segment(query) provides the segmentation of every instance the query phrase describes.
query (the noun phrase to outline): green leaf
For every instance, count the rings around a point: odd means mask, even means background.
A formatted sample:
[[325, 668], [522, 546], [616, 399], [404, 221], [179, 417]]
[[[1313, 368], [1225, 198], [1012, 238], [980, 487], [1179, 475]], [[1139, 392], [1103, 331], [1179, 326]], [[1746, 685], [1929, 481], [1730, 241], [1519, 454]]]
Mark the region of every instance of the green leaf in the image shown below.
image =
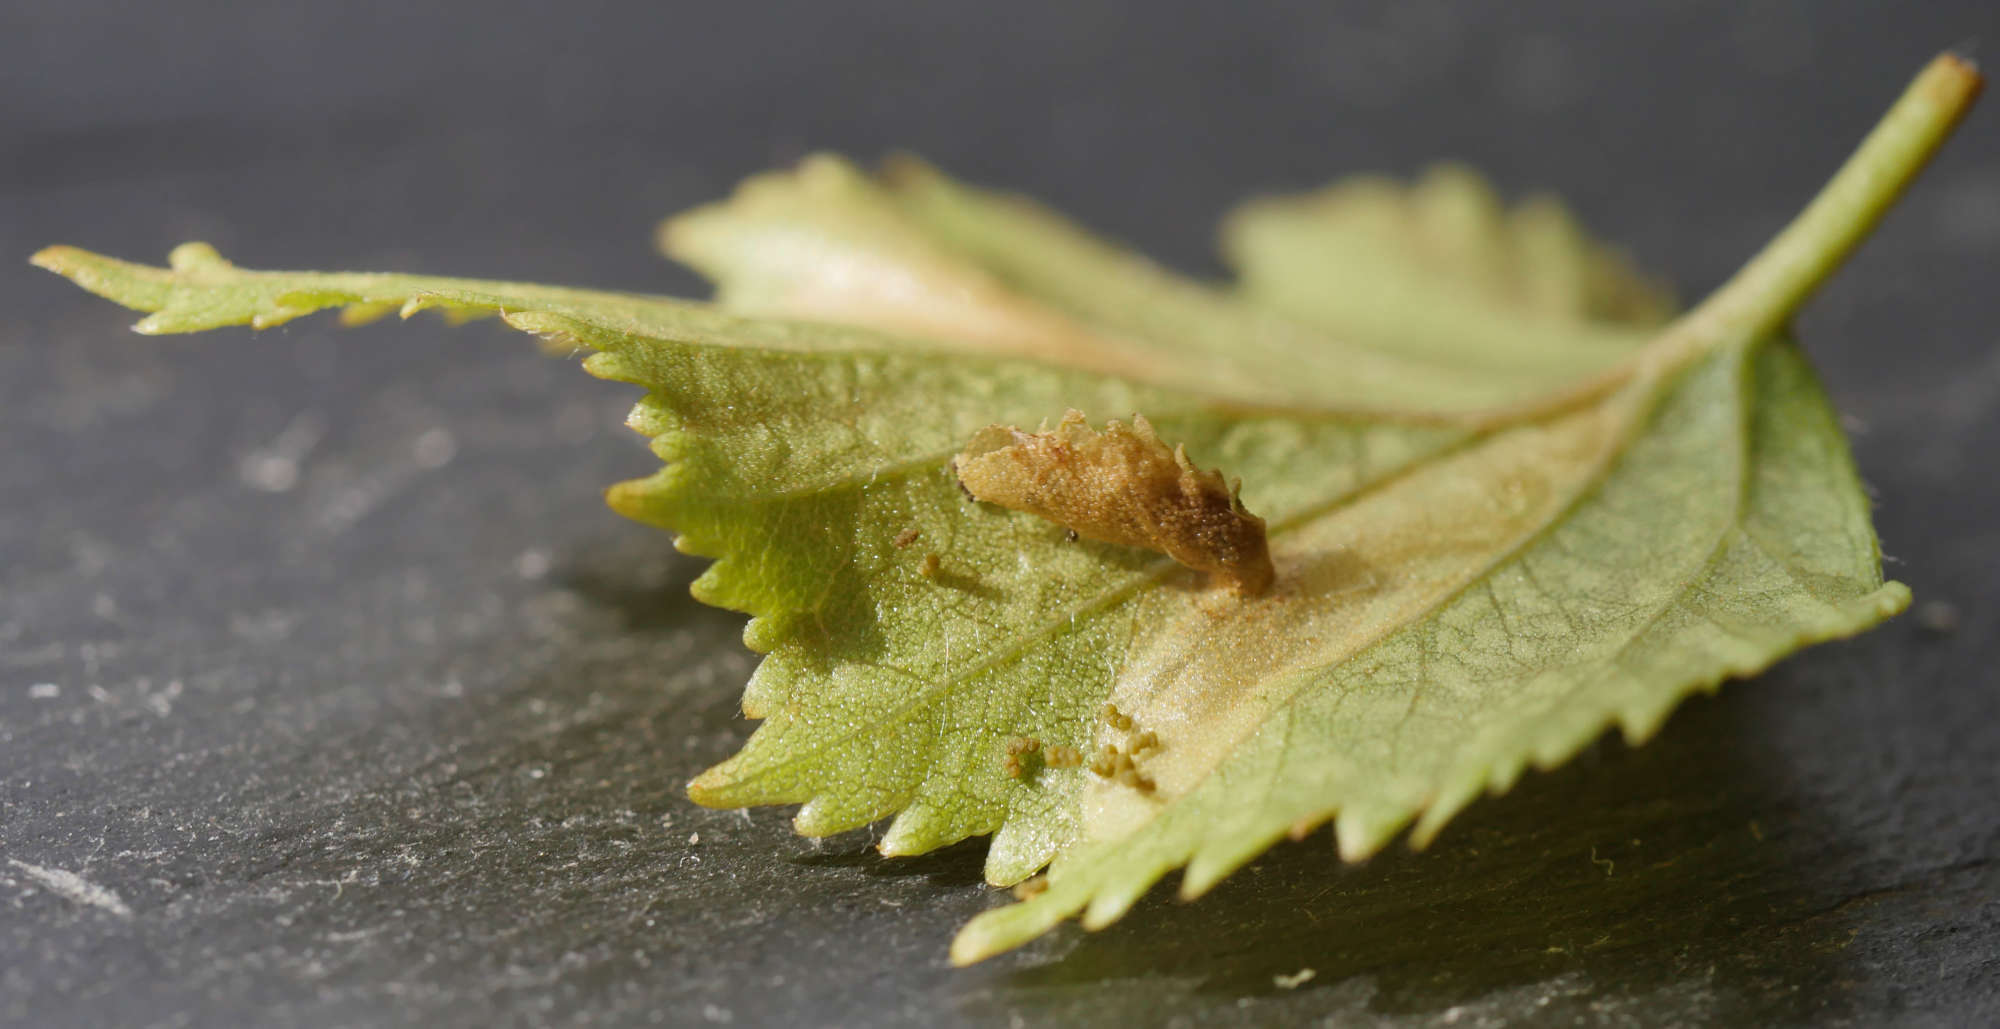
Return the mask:
[[659, 231], [664, 251], [719, 281], [717, 303], [742, 313], [864, 325], [1116, 374], [1134, 375], [1245, 403], [1382, 412], [1481, 410], [1532, 398], [1622, 355], [1598, 346], [1577, 361], [1467, 364], [1450, 355], [1423, 354], [1323, 330], [1171, 273], [1102, 242], [1020, 199], [994, 197], [953, 182], [909, 157], [893, 160], [878, 181], [836, 157], [820, 156], [791, 172], [763, 174], [746, 182], [729, 201], [677, 216]]
[[[1018, 200], [987, 195], [906, 160], [876, 180], [831, 157], [750, 182], [732, 199], [667, 223], [662, 242], [721, 283], [716, 303], [430, 277], [245, 271], [190, 243], [161, 270], [58, 247], [34, 261], [148, 315], [141, 332], [270, 325], [331, 306], [357, 321], [398, 309], [486, 315], [591, 355], [587, 370], [646, 389], [631, 418], [665, 463], [657, 474], [610, 491], [618, 511], [675, 530], [682, 550], [714, 558], [695, 595], [752, 615], [745, 643], [766, 654], [743, 699], [761, 725], [738, 754], [690, 784], [704, 805], [797, 804], [800, 832], [828, 834], [894, 816], [879, 849], [900, 856], [991, 833], [986, 878], [1005, 886], [1049, 869], [1043, 890], [973, 920], [951, 949], [962, 963], [1018, 945], [1071, 915], [1106, 925], [1173, 868], [1195, 896], [1278, 839], [1331, 821], [1343, 857], [1364, 858], [1410, 825], [1420, 846], [1471, 800], [1563, 760], [1612, 725], [1643, 740], [1685, 695], [1758, 670], [1801, 645], [1862, 630], [1904, 607], [1908, 591], [1884, 580], [1867, 504], [1834, 416], [1785, 324], [1939, 146], [1978, 88], [1977, 74], [1948, 56], [1927, 70], [1809, 209], [1722, 290], [1639, 345], [1634, 334], [1664, 311], [1659, 293], [1541, 206], [1507, 216], [1457, 172], [1406, 193], [1375, 185], [1253, 207], [1232, 221], [1231, 248], [1247, 277], [1236, 291], [1182, 280]], [[1071, 538], [1059, 524], [969, 499], [950, 465], [969, 440], [1025, 439], [987, 428], [1051, 422], [1075, 408], [1097, 422], [1143, 414], [1151, 428], [1115, 438], [1152, 456], [1154, 473], [1107, 475], [1088, 512], [1126, 528], [1150, 507], [1121, 512], [1117, 482], [1187, 480], [1230, 505], [1222, 480], [1145, 448], [1169, 445], [1241, 482], [1241, 504], [1266, 524], [1276, 583], [1234, 591], [1156, 551]], [[1071, 419], [1061, 438], [1096, 439]]]
[[1664, 287], [1640, 275], [1621, 254], [1589, 239], [1558, 200], [1541, 195], [1508, 211], [1478, 176], [1459, 166], [1439, 165], [1412, 187], [1374, 178], [1348, 180], [1302, 196], [1251, 201], [1226, 218], [1222, 240], [1245, 296], [1335, 333], [1476, 366], [1611, 364], [1628, 348], [1639, 345], [1674, 311]]
[[[1192, 283], [1092, 238], [1023, 198], [994, 195], [955, 183], [909, 157], [888, 166], [888, 179], [904, 209], [939, 240], [992, 269], [1010, 284], [1080, 317], [1116, 325], [1142, 338], [1171, 339], [1236, 355], [1246, 339], [1276, 332], [1269, 310], [1294, 318], [1289, 335], [1307, 326], [1352, 348], [1393, 352], [1404, 358], [1511, 377], [1526, 389], [1545, 388], [1587, 368], [1604, 368], [1644, 341], [1672, 308], [1660, 288], [1640, 278], [1613, 252], [1588, 240], [1557, 202], [1539, 198], [1507, 214], [1476, 174], [1443, 166], [1412, 189], [1374, 178], [1347, 180], [1300, 199], [1252, 201], [1225, 221], [1224, 248], [1241, 273], [1240, 292], [1268, 309], [1247, 308], [1220, 290]], [[1272, 341], [1285, 355], [1310, 346], [1292, 338]]]

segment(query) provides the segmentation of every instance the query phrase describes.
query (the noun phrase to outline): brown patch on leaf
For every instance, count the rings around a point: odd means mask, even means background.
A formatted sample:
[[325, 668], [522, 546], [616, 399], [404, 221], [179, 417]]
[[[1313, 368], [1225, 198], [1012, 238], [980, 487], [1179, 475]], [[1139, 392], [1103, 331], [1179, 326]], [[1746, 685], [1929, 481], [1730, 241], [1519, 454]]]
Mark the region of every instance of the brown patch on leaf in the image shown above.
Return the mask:
[[1145, 795], [1151, 795], [1156, 790], [1156, 782], [1138, 764], [1139, 753], [1128, 749], [1122, 750], [1114, 745], [1104, 744], [1088, 765], [1090, 772], [1112, 783], [1129, 787]]
[[1242, 508], [1236, 484], [1226, 482], [1218, 471], [1196, 469], [1181, 447], [1169, 449], [1143, 417], [1135, 415], [1131, 427], [1112, 420], [1101, 433], [1091, 430], [1082, 414], [1071, 409], [1054, 430], [1028, 433], [1011, 426], [991, 425], [975, 434], [953, 464], [961, 486], [975, 499], [1046, 518], [1090, 539], [1156, 550], [1189, 567], [1209, 572], [1241, 596], [1266, 592], [1274, 576], [1263, 520]]
[[1007, 742], [1004, 749], [1003, 769], [1010, 778], [1020, 779], [1026, 777], [1032, 767], [1021, 759], [1034, 754], [1041, 750], [1041, 742], [1033, 737], [1014, 737]]
[[920, 530], [913, 528], [905, 528], [893, 538], [893, 545], [899, 549], [910, 547], [920, 536]]

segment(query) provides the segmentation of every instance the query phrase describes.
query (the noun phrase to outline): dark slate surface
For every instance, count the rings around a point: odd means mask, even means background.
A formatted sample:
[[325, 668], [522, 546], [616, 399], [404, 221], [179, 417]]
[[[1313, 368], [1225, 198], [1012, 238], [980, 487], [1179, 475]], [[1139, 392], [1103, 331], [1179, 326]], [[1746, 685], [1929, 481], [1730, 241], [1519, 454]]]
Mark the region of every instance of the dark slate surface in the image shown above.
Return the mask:
[[[877, 859], [864, 832], [814, 844], [790, 834], [786, 811], [706, 812], [679, 786], [743, 739], [736, 691], [751, 667], [735, 618], [686, 599], [697, 564], [601, 506], [598, 490], [651, 464], [619, 419], [632, 397], [485, 325], [450, 332], [427, 320], [344, 333], [322, 319], [270, 332], [144, 341], [122, 331], [131, 317], [16, 262], [0, 284], [0, 1021], [10, 1025], [950, 1024], [1593, 1023], [1991, 1024], [2000, 1019], [2000, 734], [1993, 639], [2000, 599], [1993, 446], [2000, 443], [2000, 140], [1987, 110], [1806, 317], [1801, 330], [1853, 424], [1895, 573], [1929, 606], [1862, 639], [1817, 650], [1687, 708], [1642, 750], [1611, 742], [1466, 814], [1432, 850], [1341, 868], [1323, 837], [1280, 847], [1195, 906], [1154, 897], [1108, 932], [1065, 931], [970, 971], [943, 962], [952, 928], [1000, 899], [978, 884], [978, 842], [912, 861]], [[1987, 0], [1903, 6], [1826, 3], [1351, 5], [1225, 11], [1229, 5], [659, 5], [387, 2], [15, 3], [0, 12], [0, 255], [60, 240], [150, 260], [195, 237], [250, 265], [386, 267], [672, 291], [694, 286], [648, 254], [649, 223], [811, 148], [914, 149], [973, 178], [1033, 191], [1184, 266], [1207, 272], [1211, 221], [1238, 194], [1456, 155], [1488, 168], [1509, 191], [1548, 186], [1693, 292], [1715, 283], [1796, 207], [1930, 52], [1996, 28]]]

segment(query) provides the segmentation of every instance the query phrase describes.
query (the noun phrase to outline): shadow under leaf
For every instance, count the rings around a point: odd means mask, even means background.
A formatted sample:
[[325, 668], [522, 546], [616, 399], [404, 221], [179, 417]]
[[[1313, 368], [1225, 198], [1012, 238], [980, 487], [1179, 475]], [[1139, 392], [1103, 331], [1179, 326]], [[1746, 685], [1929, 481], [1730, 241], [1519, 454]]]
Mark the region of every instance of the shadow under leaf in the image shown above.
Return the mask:
[[[1838, 1016], [1840, 984], [1851, 979], [1843, 949], [1853, 935], [1837, 890], [1814, 882], [1810, 869], [1830, 855], [1808, 812], [1788, 808], [1776, 770], [1761, 759], [1754, 706], [1736, 697], [1698, 699], [1677, 715], [1661, 738], [1639, 749], [1606, 739], [1552, 773], [1528, 776], [1512, 793], [1470, 807], [1425, 853], [1395, 847], [1362, 866], [1342, 866], [1322, 833], [1301, 844], [1280, 845], [1193, 904], [1175, 902], [1170, 885], [1158, 888], [1123, 921], [1097, 934], [1065, 929], [1076, 941], [1060, 958], [1011, 972], [997, 999], [1030, 1008], [1082, 986], [1165, 977], [1192, 981], [1195, 993], [1250, 998], [1303, 994], [1360, 984], [1368, 1010], [1382, 1015], [1436, 1013], [1489, 999], [1502, 1005], [1495, 1015], [1546, 1020], [1601, 1015], [1600, 1003], [1675, 991], [1699, 993], [1699, 1019], [1748, 1024]], [[1567, 987], [1542, 991], [1521, 988], [1558, 983]]]

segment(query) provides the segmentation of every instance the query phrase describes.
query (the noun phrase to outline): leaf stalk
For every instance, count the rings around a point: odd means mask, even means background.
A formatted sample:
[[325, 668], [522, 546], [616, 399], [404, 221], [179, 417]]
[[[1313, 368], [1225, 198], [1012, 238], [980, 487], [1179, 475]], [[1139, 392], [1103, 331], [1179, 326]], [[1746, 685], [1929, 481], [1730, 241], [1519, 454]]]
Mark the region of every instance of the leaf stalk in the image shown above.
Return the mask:
[[1845, 261], [1932, 158], [1977, 98], [1984, 80], [1972, 62], [1947, 52], [1931, 61], [1810, 204], [1724, 285], [1681, 321], [1698, 338], [1681, 341], [1696, 350], [1726, 339], [1761, 339], [1781, 330], [1817, 287]]

